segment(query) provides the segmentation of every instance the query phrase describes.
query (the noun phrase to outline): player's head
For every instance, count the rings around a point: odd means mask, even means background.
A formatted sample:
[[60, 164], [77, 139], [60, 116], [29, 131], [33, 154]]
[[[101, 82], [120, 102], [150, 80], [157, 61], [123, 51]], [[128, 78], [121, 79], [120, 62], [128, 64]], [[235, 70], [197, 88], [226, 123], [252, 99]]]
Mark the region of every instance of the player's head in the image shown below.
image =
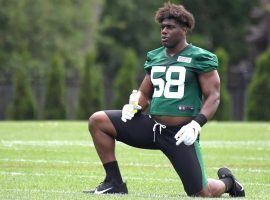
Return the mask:
[[193, 15], [189, 12], [181, 5], [176, 5], [169, 2], [166, 2], [163, 7], [159, 8], [157, 12], [156, 11], [155, 19], [161, 26], [161, 41], [163, 46], [173, 49], [179, 45], [177, 44], [183, 44], [183, 42], [186, 42], [186, 36], [187, 32], [193, 29], [195, 22]]
[[174, 19], [180, 25], [187, 28], [187, 29], [191, 31], [194, 27], [195, 23], [195, 20], [192, 13], [191, 13], [184, 8], [184, 6], [180, 5], [173, 4], [169, 2], [166, 2], [163, 7], [159, 8], [157, 12], [156, 13], [155, 17], [156, 23], [157, 21], [160, 25], [162, 23], [164, 19]]

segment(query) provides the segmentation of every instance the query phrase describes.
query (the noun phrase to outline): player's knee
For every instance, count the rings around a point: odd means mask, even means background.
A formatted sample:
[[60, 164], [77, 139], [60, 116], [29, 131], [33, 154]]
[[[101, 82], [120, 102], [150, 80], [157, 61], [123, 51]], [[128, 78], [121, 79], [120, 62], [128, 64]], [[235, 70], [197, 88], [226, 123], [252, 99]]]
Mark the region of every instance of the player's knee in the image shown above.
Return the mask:
[[207, 185], [207, 187], [203, 189], [197, 193], [193, 195], [190, 196], [199, 197], [212, 197], [213, 196], [211, 191], [209, 187]]
[[208, 191], [203, 190], [199, 192], [192, 196], [199, 197], [212, 197], [212, 194]]
[[201, 192], [196, 193], [195, 197], [196, 196], [199, 197], [220, 197], [223, 192], [222, 191], [218, 186], [219, 185], [214, 184], [209, 180], [207, 187], [200, 191]]
[[104, 112], [100, 111], [98, 111], [91, 115], [88, 121], [88, 126], [90, 133], [92, 133], [91, 129], [92, 130], [96, 128], [101, 124], [102, 124], [104, 118], [103, 114], [104, 116]]

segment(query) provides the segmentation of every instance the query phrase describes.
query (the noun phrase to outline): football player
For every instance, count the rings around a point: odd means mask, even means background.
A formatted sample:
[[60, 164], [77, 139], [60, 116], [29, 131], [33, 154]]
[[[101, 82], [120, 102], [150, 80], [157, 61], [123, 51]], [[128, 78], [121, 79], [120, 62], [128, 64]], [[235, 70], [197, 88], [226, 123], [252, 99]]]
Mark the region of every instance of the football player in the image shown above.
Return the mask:
[[[139, 148], [161, 150], [169, 159], [180, 178], [187, 196], [218, 197], [227, 192], [233, 197], [246, 196], [243, 187], [228, 168], [222, 168], [217, 171], [219, 179], [207, 179], [200, 147], [199, 138], [202, 127], [212, 118], [218, 107], [220, 96], [220, 79], [217, 71], [218, 59], [213, 53], [193, 45], [187, 42], [186, 34], [194, 28], [195, 21], [193, 15], [181, 5], [176, 5], [168, 2], [156, 12], [155, 19], [160, 25], [162, 47], [151, 51], [147, 53], [147, 59], [144, 66], [146, 73], [137, 93], [139, 105], [125, 104], [122, 110], [109, 110], [96, 112], [89, 118], [89, 128], [96, 150], [106, 172], [106, 176], [103, 182], [92, 191], [84, 191], [99, 194], [113, 193], [128, 194], [127, 184], [123, 182], [115, 155], [115, 140]], [[150, 105], [150, 115], [141, 113]]]

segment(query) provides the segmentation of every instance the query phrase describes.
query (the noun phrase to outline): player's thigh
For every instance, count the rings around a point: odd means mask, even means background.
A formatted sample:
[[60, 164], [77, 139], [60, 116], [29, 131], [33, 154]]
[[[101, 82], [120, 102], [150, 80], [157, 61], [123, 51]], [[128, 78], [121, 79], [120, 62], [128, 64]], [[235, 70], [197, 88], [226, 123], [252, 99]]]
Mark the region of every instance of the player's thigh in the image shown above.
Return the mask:
[[140, 148], [149, 149], [157, 149], [156, 145], [153, 140], [154, 136], [153, 129], [154, 122], [148, 115], [140, 114], [135, 115], [132, 119], [133, 120], [127, 120], [127, 122], [123, 122], [121, 119], [121, 111], [119, 110], [108, 110], [104, 112], [108, 115], [108, 116], [114, 126], [116, 130], [116, 140], [120, 141], [131, 146]]
[[163, 139], [163, 143], [161, 149], [171, 162], [176, 171], [181, 179], [185, 190], [188, 195], [194, 195], [206, 187], [207, 181], [205, 173], [204, 166], [200, 149], [199, 142], [197, 141], [192, 145], [188, 146], [183, 143], [178, 146], [175, 145], [175, 139], [172, 137], [168, 137]]

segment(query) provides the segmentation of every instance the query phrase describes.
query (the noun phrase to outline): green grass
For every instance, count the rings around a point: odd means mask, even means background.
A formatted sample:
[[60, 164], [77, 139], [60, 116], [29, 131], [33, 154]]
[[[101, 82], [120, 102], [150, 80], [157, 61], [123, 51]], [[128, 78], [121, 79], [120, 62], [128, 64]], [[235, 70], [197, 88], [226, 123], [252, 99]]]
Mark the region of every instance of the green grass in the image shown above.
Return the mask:
[[[179, 179], [166, 157], [159, 151], [136, 149], [117, 142], [116, 153], [123, 177], [127, 182], [129, 190], [129, 195], [95, 195], [83, 194], [82, 190], [86, 188], [93, 188], [104, 179], [104, 172], [94, 148], [87, 129], [87, 122], [59, 122], [54, 121], [50, 122], [0, 122], [0, 199], [183, 199], [187, 198]], [[208, 177], [217, 178], [216, 172], [218, 168], [224, 165], [230, 167], [245, 187], [247, 199], [270, 199], [270, 123], [223, 123], [211, 122], [204, 127], [201, 138], [201, 143], [205, 165]], [[223, 198], [228, 199], [227, 193]]]

